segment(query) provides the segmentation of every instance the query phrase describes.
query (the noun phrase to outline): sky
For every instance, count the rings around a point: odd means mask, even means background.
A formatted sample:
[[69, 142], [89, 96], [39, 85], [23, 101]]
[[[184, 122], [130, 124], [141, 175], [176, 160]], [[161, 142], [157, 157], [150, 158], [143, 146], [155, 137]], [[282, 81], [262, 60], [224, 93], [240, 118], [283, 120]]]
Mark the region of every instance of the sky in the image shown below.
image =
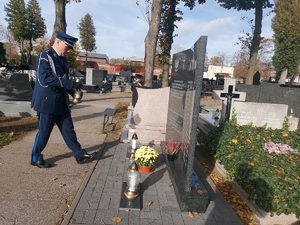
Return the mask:
[[[91, 15], [96, 31], [96, 53], [105, 54], [110, 58], [122, 58], [126, 59], [134, 57], [139, 58], [144, 58], [145, 46], [144, 42], [148, 29], [148, 25], [144, 18], [145, 7], [144, 0], [140, 0], [140, 8], [136, 4], [136, 0], [81, 0], [80, 4], [73, 2], [66, 6], [67, 33], [78, 38], [79, 34], [78, 26], [82, 18], [88, 13]], [[201, 5], [197, 4], [192, 11], [181, 5], [178, 7], [184, 12], [183, 19], [175, 24], [179, 27], [173, 33], [178, 35], [174, 39], [172, 47], [172, 54], [191, 48], [200, 36], [208, 36], [207, 51], [208, 57], [216, 56], [220, 53], [224, 53], [230, 58], [234, 52], [239, 51], [240, 47], [236, 44], [242, 31], [250, 32], [251, 30], [248, 20], [254, 19], [254, 10], [250, 11], [238, 11], [233, 9], [229, 10], [222, 8], [214, 0], [207, 0], [207, 3]], [[47, 29], [47, 34], [50, 38], [54, 25], [55, 17], [54, 0], [38, 0], [41, 10], [42, 17], [44, 18]], [[262, 37], [271, 38], [273, 34], [271, 23], [274, 13], [269, 16], [264, 16], [263, 22]], [[7, 22], [5, 21], [6, 13], [3, 8], [10, 0], [0, 0], [0, 24], [7, 28]], [[270, 13], [271, 9], [265, 9], [264, 14]], [[246, 17], [246, 20], [242, 20], [241, 17]], [[25, 0], [26, 5], [29, 0]]]

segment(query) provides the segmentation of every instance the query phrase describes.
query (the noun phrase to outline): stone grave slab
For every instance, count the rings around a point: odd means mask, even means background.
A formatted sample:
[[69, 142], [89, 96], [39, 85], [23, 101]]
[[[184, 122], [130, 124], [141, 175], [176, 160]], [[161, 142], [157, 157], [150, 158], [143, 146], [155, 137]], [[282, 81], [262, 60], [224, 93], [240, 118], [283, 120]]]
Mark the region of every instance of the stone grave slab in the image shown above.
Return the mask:
[[[267, 127], [271, 127], [273, 129], [281, 129], [284, 121], [285, 116], [287, 116], [288, 110], [288, 105], [282, 104], [259, 103], [253, 102], [234, 102], [233, 106], [235, 110], [238, 125], [246, 125], [251, 123], [255, 126], [263, 126], [267, 123]], [[298, 123], [298, 118], [289, 118], [291, 125], [290, 129], [293, 130], [297, 129]]]

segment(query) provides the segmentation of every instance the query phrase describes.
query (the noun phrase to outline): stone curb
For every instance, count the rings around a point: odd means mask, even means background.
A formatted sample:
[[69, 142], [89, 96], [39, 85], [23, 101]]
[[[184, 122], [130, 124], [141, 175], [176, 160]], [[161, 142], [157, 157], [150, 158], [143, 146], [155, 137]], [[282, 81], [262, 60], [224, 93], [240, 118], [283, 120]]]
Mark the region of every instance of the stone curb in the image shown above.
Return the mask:
[[97, 164], [100, 159], [100, 157], [102, 154], [102, 153], [106, 146], [106, 145], [105, 141], [101, 146], [96, 156], [96, 160], [93, 160], [92, 165], [85, 177], [81, 185], [80, 184], [80, 188], [77, 193], [68, 211], [65, 216], [63, 222], [60, 224], [63, 225], [67, 225], [69, 224], [75, 210], [87, 185], [92, 175]]

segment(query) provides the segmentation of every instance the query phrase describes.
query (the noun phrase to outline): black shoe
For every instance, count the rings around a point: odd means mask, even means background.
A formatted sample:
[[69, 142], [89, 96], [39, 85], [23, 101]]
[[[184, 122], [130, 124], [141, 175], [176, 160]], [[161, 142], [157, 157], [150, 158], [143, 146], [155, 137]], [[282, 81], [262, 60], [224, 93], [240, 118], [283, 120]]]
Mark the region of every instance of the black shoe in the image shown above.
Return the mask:
[[52, 166], [51, 164], [43, 160], [35, 162], [31, 161], [31, 165], [36, 166], [40, 168], [48, 168]]
[[86, 153], [82, 156], [78, 158], [76, 158], [76, 160], [78, 164], [82, 164], [87, 163], [92, 161], [96, 155], [95, 151], [94, 153], [90, 154]]

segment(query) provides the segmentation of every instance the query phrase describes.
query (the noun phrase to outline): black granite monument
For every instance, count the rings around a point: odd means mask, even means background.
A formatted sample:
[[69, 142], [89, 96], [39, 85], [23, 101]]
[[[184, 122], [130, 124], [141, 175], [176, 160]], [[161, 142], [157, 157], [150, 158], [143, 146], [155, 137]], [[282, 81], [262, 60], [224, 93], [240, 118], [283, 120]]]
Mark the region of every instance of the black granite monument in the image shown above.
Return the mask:
[[4, 78], [0, 79], [0, 101], [31, 101], [32, 93], [33, 91], [30, 82], [29, 76], [28, 74], [16, 73], [12, 73], [14, 74], [6, 75]]
[[203, 184], [199, 182], [199, 180], [193, 169], [194, 163], [194, 157], [196, 142], [198, 117], [200, 108], [200, 98], [206, 50], [207, 37], [202, 35], [194, 45], [193, 49], [189, 49], [173, 55], [172, 75], [170, 85], [169, 107], [168, 112], [166, 136], [166, 140], [174, 140], [182, 143], [183, 148], [179, 153], [179, 157], [173, 162], [168, 162], [168, 167], [179, 205], [182, 211], [190, 211], [205, 212], [209, 202], [209, 198], [206, 190]]

